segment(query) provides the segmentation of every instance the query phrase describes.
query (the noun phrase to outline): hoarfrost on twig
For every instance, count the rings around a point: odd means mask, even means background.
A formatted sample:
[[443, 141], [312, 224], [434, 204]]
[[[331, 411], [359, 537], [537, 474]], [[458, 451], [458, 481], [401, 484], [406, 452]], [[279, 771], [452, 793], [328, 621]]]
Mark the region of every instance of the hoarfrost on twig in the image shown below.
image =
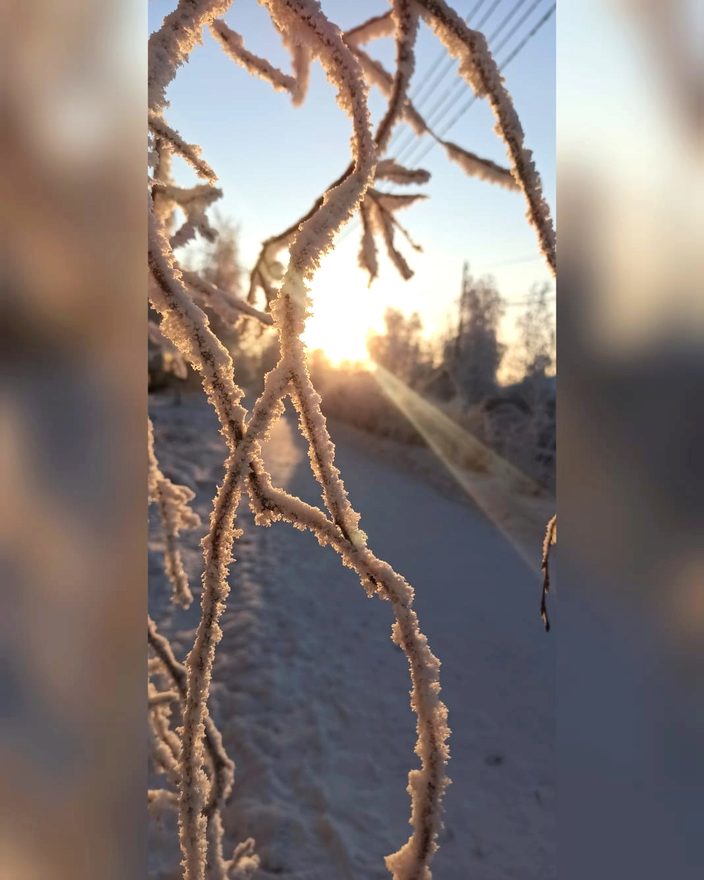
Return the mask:
[[154, 450], [154, 438], [152, 421], [148, 420], [148, 488], [149, 500], [155, 502], [158, 506], [164, 533], [164, 563], [166, 576], [172, 586], [172, 600], [185, 608], [189, 607], [193, 598], [189, 587], [187, 574], [183, 565], [177, 539], [180, 532], [185, 529], [194, 529], [200, 525], [200, 517], [188, 506], [195, 496], [188, 487], [175, 484], [161, 472]]
[[551, 627], [547, 609], [547, 597], [550, 591], [550, 562], [552, 545], [557, 544], [557, 515], [555, 514], [547, 523], [543, 544], [541, 564], [541, 571], [543, 575], [543, 580], [541, 593], [540, 614], [546, 631], [549, 631]]

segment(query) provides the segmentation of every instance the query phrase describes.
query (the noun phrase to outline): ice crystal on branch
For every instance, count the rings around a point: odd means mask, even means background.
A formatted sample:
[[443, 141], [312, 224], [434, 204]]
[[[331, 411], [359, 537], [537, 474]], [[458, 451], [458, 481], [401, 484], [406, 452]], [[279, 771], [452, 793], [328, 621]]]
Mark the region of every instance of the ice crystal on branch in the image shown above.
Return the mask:
[[188, 583], [188, 579], [178, 546], [178, 535], [182, 530], [197, 528], [200, 524], [200, 517], [189, 507], [189, 503], [196, 496], [188, 487], [175, 484], [161, 473], [154, 449], [153, 427], [150, 419], [148, 425], [148, 493], [150, 502], [155, 502], [158, 506], [164, 533], [164, 563], [166, 576], [172, 586], [172, 600], [185, 608], [189, 607], [193, 598]]
[[550, 562], [552, 545], [557, 544], [557, 515], [554, 515], [548, 522], [546, 528], [543, 545], [541, 564], [541, 571], [543, 575], [540, 608], [540, 614], [546, 631], [550, 630], [551, 626], [547, 608], [547, 597], [550, 591]]

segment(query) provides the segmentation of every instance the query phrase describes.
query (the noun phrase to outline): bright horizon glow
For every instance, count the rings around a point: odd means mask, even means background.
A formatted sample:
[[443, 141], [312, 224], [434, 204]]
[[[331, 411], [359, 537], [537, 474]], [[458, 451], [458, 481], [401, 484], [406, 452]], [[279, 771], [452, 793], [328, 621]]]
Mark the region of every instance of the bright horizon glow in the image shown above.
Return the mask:
[[313, 313], [306, 323], [303, 340], [311, 351], [319, 349], [334, 366], [339, 366], [345, 361], [370, 365], [366, 342], [367, 337], [371, 330], [367, 314], [353, 306], [349, 299], [319, 297], [314, 300]]
[[311, 314], [306, 323], [303, 340], [311, 351], [319, 349], [334, 366], [339, 366], [344, 362], [353, 362], [369, 367], [371, 363], [367, 349], [367, 338], [370, 333], [384, 330], [383, 315], [385, 309], [390, 303], [379, 280], [369, 288], [366, 276], [356, 264], [354, 254], [349, 254], [343, 260], [338, 253], [334, 252], [324, 257], [311, 285]]
[[[311, 311], [302, 339], [310, 351], [321, 350], [333, 366], [338, 367], [347, 361], [370, 368], [372, 364], [367, 349], [367, 339], [370, 333], [385, 333], [384, 315], [388, 308], [398, 309], [408, 318], [415, 310], [423, 317], [423, 337], [431, 341], [443, 330], [446, 320], [457, 308], [455, 304], [448, 306], [448, 296], [437, 296], [437, 291], [446, 288], [459, 292], [461, 266], [457, 270], [456, 280], [453, 266], [442, 265], [438, 267], [423, 254], [411, 253], [414, 269], [423, 280], [423, 286], [414, 290], [380, 254], [380, 274], [370, 287], [367, 274], [357, 265], [358, 231], [352, 235], [341, 237], [337, 248], [323, 257], [310, 286]], [[499, 338], [509, 349], [499, 371], [499, 378], [509, 382], [511, 347], [518, 341], [514, 319], [518, 313], [509, 308], [499, 327]], [[506, 298], [525, 298], [520, 289], [500, 290]]]

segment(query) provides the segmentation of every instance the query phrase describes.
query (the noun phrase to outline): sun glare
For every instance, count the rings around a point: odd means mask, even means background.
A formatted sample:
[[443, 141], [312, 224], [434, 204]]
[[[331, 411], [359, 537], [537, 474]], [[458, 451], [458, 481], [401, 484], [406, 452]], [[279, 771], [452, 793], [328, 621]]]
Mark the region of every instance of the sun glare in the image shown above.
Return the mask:
[[321, 267], [311, 289], [312, 313], [307, 322], [303, 339], [310, 350], [320, 349], [335, 367], [346, 361], [360, 364], [368, 368], [371, 364], [367, 350], [367, 337], [370, 332], [378, 331], [383, 325], [379, 293], [377, 289], [369, 289], [364, 274], [354, 265], [346, 265], [340, 261], [326, 260]]
[[370, 329], [366, 316], [352, 308], [346, 308], [346, 303], [331, 299], [321, 299], [314, 303], [314, 312], [308, 320], [303, 338], [310, 350], [320, 349], [333, 365], [338, 366], [345, 361], [358, 363], [368, 366], [370, 362], [367, 350], [366, 339]]

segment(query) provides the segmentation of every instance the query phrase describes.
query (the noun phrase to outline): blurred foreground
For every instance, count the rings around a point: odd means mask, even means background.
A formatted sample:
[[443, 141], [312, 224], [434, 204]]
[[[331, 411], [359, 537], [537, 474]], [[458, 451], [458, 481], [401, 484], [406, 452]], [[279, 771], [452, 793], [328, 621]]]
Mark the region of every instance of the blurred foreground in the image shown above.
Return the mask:
[[141, 2], [2, 3], [0, 18], [0, 54], [3, 60], [0, 183], [0, 286], [2, 379], [0, 383], [0, 522], [0, 666], [0, 875], [14, 880], [57, 878], [121, 880], [144, 875], [146, 744], [144, 733], [146, 569], [145, 556], [146, 393], [144, 154], [145, 50], [145, 20]]
[[[558, 24], [560, 152], [559, 413], [559, 591], [553, 604], [557, 653], [558, 876], [575, 879], [701, 877], [704, 847], [700, 816], [704, 788], [702, 662], [704, 611], [702, 387], [703, 383], [702, 196], [701, 3], [575, 1], [561, 5]], [[146, 827], [145, 640], [146, 332], [144, 328], [144, 50], [144, 9], [138, 3], [75, 2], [29, 3], [2, 8], [3, 112], [0, 215], [2, 219], [2, 606], [0, 648], [3, 664], [0, 741], [0, 865], [12, 879], [144, 876]]]
[[561, 8], [558, 29], [560, 233], [558, 346], [560, 369], [558, 435], [558, 633], [559, 875], [579, 880], [596, 877], [700, 877], [704, 863], [701, 804], [704, 793], [704, 676], [704, 492], [704, 271], [704, 194], [701, 3], [684, 1], [666, 4], [644, 0], [593, 3], [579, 0]]

